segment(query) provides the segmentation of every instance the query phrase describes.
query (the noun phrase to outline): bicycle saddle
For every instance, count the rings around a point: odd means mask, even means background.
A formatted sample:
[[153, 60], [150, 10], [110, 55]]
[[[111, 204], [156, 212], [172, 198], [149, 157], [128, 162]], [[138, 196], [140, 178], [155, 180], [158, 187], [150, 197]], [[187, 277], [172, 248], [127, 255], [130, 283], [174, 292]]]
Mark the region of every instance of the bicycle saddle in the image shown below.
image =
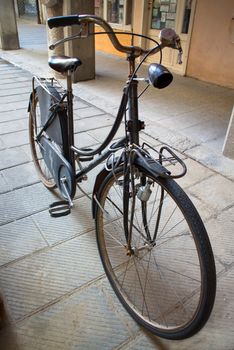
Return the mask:
[[48, 61], [49, 66], [53, 69], [57, 71], [57, 72], [64, 73], [70, 70], [70, 71], [74, 72], [77, 68], [79, 66], [82, 64], [81, 60], [78, 58], [74, 58], [67, 56], [51, 56]]

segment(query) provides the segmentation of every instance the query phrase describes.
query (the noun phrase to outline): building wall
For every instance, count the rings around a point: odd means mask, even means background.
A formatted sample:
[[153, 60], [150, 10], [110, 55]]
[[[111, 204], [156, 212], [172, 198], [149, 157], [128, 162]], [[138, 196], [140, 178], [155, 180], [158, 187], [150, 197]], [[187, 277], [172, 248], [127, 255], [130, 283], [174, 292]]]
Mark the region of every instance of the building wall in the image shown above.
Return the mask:
[[190, 46], [186, 75], [216, 84], [234, 88], [234, 23], [234, 0], [197, 0], [197, 3]]
[[[114, 48], [107, 34], [101, 34], [95, 36], [95, 49], [106, 53], [117, 55], [122, 57], [126, 57], [126, 54], [120, 52]], [[122, 34], [116, 36], [122, 45], [131, 45], [131, 36], [126, 34], [120, 35]], [[103, 29], [98, 26], [96, 26], [95, 29], [96, 32], [103, 32]]]

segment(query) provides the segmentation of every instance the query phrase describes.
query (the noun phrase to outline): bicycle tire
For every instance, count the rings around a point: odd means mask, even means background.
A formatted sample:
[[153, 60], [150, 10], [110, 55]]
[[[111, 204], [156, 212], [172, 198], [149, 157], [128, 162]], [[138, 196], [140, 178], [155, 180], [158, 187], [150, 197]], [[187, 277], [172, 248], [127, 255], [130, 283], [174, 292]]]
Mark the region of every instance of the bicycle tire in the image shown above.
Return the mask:
[[40, 148], [36, 141], [36, 136], [39, 132], [41, 128], [41, 122], [39, 102], [38, 97], [36, 91], [34, 101], [32, 101], [31, 107], [29, 113], [29, 140], [32, 157], [36, 170], [40, 179], [45, 186], [49, 189], [53, 189], [57, 186], [45, 162], [41, 153]]
[[[152, 181], [151, 188], [152, 192], [148, 202], [142, 206], [142, 201], [136, 198], [136, 206], [134, 212], [134, 223], [132, 235], [132, 242], [133, 252], [129, 257], [126, 246], [126, 239], [124, 239], [122, 197], [124, 173], [122, 167], [108, 174], [100, 189], [97, 198], [99, 203], [96, 213], [96, 233], [99, 252], [108, 279], [120, 301], [132, 317], [141, 325], [154, 334], [167, 339], [185, 339], [195, 334], [204, 326], [210, 315], [214, 304], [216, 288], [216, 274], [213, 253], [205, 227], [197, 211], [189, 198], [174, 180], [157, 177], [153, 177], [145, 170], [141, 170], [139, 180], [137, 178], [139, 172], [136, 168], [135, 181], [138, 192], [143, 179]], [[146, 238], [148, 229], [152, 234], [152, 229], [157, 221], [156, 215], [159, 210], [159, 206], [162, 190], [164, 194], [161, 209], [161, 216], [157, 238], [154, 245]], [[148, 212], [144, 215], [142, 208], [147, 207]], [[133, 198], [134, 189], [129, 188]]]

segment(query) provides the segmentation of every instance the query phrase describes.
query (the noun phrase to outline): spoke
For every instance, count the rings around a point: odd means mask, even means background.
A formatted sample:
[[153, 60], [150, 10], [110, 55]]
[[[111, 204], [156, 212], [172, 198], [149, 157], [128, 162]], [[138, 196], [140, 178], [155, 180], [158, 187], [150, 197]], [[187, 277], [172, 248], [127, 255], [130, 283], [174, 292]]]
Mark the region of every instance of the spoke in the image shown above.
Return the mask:
[[[157, 266], [158, 270], [160, 274], [160, 276], [162, 276], [163, 283], [168, 285], [170, 289], [175, 295], [177, 299], [181, 305], [187, 315], [187, 310], [185, 308], [183, 303], [181, 299], [178, 295], [175, 290], [174, 285], [173, 286], [173, 287], [170, 286], [164, 276], [164, 274], [162, 270], [161, 269], [159, 263], [158, 265], [155, 258], [155, 262]], [[166, 325], [168, 328], [168, 325], [166, 321]], [[165, 291], [165, 288], [164, 289]]]
[[148, 315], [149, 320], [151, 320], [147, 304], [146, 303], [144, 293], [143, 288], [140, 277], [138, 269], [136, 265], [136, 262], [134, 258], [134, 263], [136, 268], [137, 276], [139, 281], [140, 287], [142, 294], [143, 299], [146, 307], [146, 311]]
[[[170, 230], [163, 234], [163, 232], [166, 226], [175, 212], [177, 208], [177, 206], [176, 206], [167, 220], [163, 227], [161, 231], [161, 235], [160, 233], [158, 239], [159, 237], [159, 239], [163, 237], [167, 232], [170, 232]], [[175, 227], [177, 225], [176, 223]]]
[[174, 274], [175, 274], [185, 277], [190, 280], [194, 281], [200, 284], [201, 282], [201, 281], [191, 277], [191, 276], [186, 275], [175, 270], [169, 268], [162, 265], [157, 264], [159, 265], [157, 266], [159, 266], [163, 269], [171, 272]]
[[116, 242], [120, 244], [118, 245], [122, 245], [120, 246], [125, 247], [125, 245], [115, 237], [114, 237], [112, 233], [111, 235], [111, 233], [107, 231], [106, 226], [105, 228], [105, 232]]

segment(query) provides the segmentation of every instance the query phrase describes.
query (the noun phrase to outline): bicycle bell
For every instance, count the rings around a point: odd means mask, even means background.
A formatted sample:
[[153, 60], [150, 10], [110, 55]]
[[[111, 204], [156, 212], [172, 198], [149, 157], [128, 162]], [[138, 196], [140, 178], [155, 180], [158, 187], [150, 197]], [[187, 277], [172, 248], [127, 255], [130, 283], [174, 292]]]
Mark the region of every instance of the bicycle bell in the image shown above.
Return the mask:
[[166, 87], [172, 82], [173, 78], [173, 76], [167, 68], [160, 64], [154, 63], [153, 63], [149, 65], [148, 71], [148, 75], [150, 83], [155, 87], [159, 89], [165, 88]]

